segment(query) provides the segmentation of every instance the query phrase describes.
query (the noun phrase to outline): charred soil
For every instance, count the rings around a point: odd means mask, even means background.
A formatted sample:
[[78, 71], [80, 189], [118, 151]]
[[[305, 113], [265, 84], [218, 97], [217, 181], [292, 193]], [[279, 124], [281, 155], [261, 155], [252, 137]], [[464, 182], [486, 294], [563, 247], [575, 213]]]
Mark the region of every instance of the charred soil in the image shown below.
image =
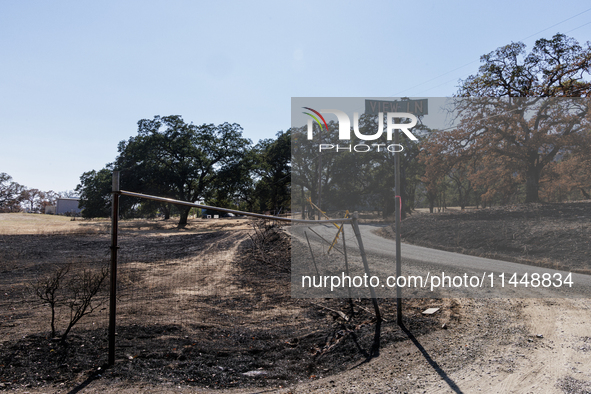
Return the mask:
[[[447, 211], [439, 213], [416, 213], [402, 221], [401, 234], [403, 242], [433, 248], [490, 258], [587, 274], [591, 274], [591, 200], [581, 202], [561, 203], [527, 204], [479, 209], [468, 209], [461, 211]], [[390, 238], [395, 238], [395, 233], [390, 226], [382, 230], [381, 235]]]
[[[183, 385], [214, 388], [283, 386], [333, 375], [367, 360], [373, 343], [376, 323], [370, 300], [356, 299], [350, 304], [345, 300], [311, 300], [292, 299], [290, 295], [290, 239], [279, 227], [271, 225], [257, 225], [253, 231], [241, 230], [164, 234], [144, 233], [140, 231], [123, 232], [121, 236], [116, 365], [106, 369], [108, 343], [106, 306], [96, 313], [85, 318], [72, 331], [65, 342], [49, 336], [49, 308], [36, 299], [28, 287], [34, 278], [51, 273], [52, 268], [66, 261], [97, 269], [107, 262], [109, 251], [109, 237], [105, 234], [4, 235], [0, 238], [3, 256], [1, 265], [0, 346], [0, 391], [51, 386], [68, 390], [98, 377], [114, 382], [120, 381]], [[438, 330], [443, 322], [458, 320], [458, 307], [450, 300], [414, 300], [404, 305], [405, 324], [417, 337]], [[381, 325], [381, 346], [404, 341], [408, 338], [394, 322], [396, 302], [384, 299], [381, 303], [382, 314], [388, 318]], [[443, 306], [448, 312], [435, 317], [427, 317], [421, 314], [425, 306]], [[58, 332], [66, 317], [63, 312], [58, 322]], [[215, 290], [209, 291], [208, 283], [215, 283]]]

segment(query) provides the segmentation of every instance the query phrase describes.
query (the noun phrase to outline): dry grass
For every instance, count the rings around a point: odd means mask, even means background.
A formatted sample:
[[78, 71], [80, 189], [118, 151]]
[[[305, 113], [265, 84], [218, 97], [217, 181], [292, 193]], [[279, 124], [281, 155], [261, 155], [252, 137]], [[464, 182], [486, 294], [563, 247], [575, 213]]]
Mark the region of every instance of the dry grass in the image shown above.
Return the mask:
[[63, 216], [21, 213], [0, 213], [0, 235], [27, 235], [50, 234], [83, 234], [102, 233], [108, 230], [110, 224], [108, 220], [90, 221], [85, 221], [79, 218], [74, 221], [72, 218]]
[[[225, 220], [191, 220], [187, 229], [175, 229], [176, 220], [128, 220], [123, 222], [120, 241], [117, 300], [117, 342], [115, 367], [101, 374], [104, 381], [155, 382], [173, 382], [199, 391], [204, 386], [210, 388], [251, 387], [250, 392], [262, 390], [253, 387], [271, 387], [337, 373], [364, 360], [374, 338], [374, 317], [367, 300], [354, 300], [354, 318], [344, 319], [350, 309], [344, 300], [311, 301], [291, 298], [289, 266], [290, 243], [287, 235], [270, 226], [259, 227], [252, 240], [248, 240], [249, 221], [233, 218]], [[70, 262], [81, 267], [92, 266], [98, 268], [108, 256], [108, 235], [66, 233], [62, 235], [0, 235], [0, 252], [11, 253], [10, 258], [0, 258], [0, 361], [0, 381], [10, 388], [38, 386], [47, 392], [76, 390], [106, 362], [108, 310], [102, 308], [80, 322], [69, 335], [68, 347], [59, 345], [48, 338], [50, 326], [50, 308], [42, 305], [26, 288], [26, 282], [50, 273], [54, 265]], [[406, 325], [418, 336], [438, 329], [443, 322], [421, 315], [423, 300], [405, 302]], [[381, 344], [404, 341], [405, 337], [396, 325], [383, 323]], [[379, 304], [388, 320], [394, 315], [395, 305], [388, 299]], [[59, 308], [58, 328], [64, 327], [69, 320], [67, 308]], [[263, 371], [260, 376], [246, 375], [252, 371]], [[227, 231], [214, 231], [223, 226]]]
[[[102, 219], [86, 220], [79, 218], [75, 219], [63, 216], [21, 213], [0, 213], [0, 235], [42, 235], [59, 234], [63, 235], [72, 234], [106, 234], [110, 232], [111, 226], [111, 220], [106, 218]], [[177, 228], [177, 218], [165, 221], [160, 219], [137, 219], [123, 220], [119, 222], [121, 231], [131, 232], [142, 231], [143, 233], [151, 231], [157, 232], [162, 236], [161, 232], [175, 233], [207, 232], [229, 230], [250, 229], [249, 220], [242, 218], [206, 219], [195, 219], [188, 220], [188, 225], [182, 229]]]

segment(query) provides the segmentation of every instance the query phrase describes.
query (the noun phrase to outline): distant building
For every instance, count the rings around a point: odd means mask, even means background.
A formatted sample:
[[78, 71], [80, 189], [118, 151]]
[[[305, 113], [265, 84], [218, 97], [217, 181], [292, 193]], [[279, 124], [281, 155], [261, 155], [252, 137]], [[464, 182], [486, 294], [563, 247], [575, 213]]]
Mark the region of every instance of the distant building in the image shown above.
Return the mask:
[[56, 201], [56, 209], [55, 213], [59, 215], [73, 215], [71, 216], [79, 215], [82, 209], [78, 207], [79, 203], [79, 198], [58, 198]]
[[228, 213], [216, 210], [202, 209], [202, 217], [203, 219], [214, 218], [235, 217], [236, 216], [232, 213]]
[[45, 214], [55, 214], [56, 212], [56, 206], [54, 205], [47, 205], [49, 206], [45, 206]]

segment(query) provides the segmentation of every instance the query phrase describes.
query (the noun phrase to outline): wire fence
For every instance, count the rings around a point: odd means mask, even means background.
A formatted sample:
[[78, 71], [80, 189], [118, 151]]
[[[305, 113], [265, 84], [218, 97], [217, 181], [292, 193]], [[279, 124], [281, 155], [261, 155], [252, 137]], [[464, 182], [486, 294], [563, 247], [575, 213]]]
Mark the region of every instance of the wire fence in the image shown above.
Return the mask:
[[[38, 255], [34, 276], [15, 250], [3, 249], [3, 255], [16, 254], [10, 281], [50, 278], [63, 267], [71, 267], [64, 279], [55, 321], [56, 333], [48, 333], [50, 308], [23, 285], [21, 298], [6, 295], [2, 302], [9, 311], [3, 315], [10, 323], [0, 325], [3, 333], [9, 332], [1, 361], [0, 379], [11, 379], [18, 375], [23, 384], [37, 385], [57, 379], [54, 371], [60, 369], [59, 379], [74, 379], [83, 371], [94, 370], [106, 364], [113, 366], [108, 373], [118, 378], [153, 381], [172, 381], [211, 387], [263, 386], [273, 382], [289, 382], [336, 373], [361, 358], [376, 356], [379, 349], [382, 316], [374, 294], [354, 295], [351, 299], [292, 298], [292, 252], [294, 248], [308, 259], [317, 258], [318, 269], [324, 272], [329, 266], [329, 257], [342, 266], [345, 249], [341, 242], [334, 248], [311, 231], [307, 231], [310, 243], [292, 242], [293, 227], [282, 228], [291, 222], [310, 230], [323, 223], [335, 231], [343, 224], [347, 242], [354, 238], [350, 272], [367, 272], [368, 264], [362, 257], [362, 237], [351, 230], [357, 225], [357, 216], [322, 220], [301, 220], [243, 212], [115, 190], [113, 194], [115, 203], [111, 234], [110, 270], [103, 276], [88, 308], [75, 325], [66, 341], [56, 342], [63, 335], [75, 309], [82, 305], [79, 296], [92, 287], [79, 284], [91, 284], [109, 263], [108, 238], [103, 229], [97, 234], [66, 235], [50, 239], [34, 248], [24, 244], [29, 256]], [[118, 221], [117, 204], [122, 195], [233, 213], [250, 218], [193, 219], [189, 228], [180, 231], [162, 220]], [[42, 264], [43, 253], [62, 254], [66, 258], [58, 264]], [[1, 285], [9, 286], [8, 277]]]
[[[171, 319], [173, 323], [187, 321], [193, 323], [195, 319], [200, 319], [194, 308], [189, 314], [184, 308], [192, 304], [186, 301], [193, 298], [203, 300], [212, 297], [219, 301], [232, 290], [232, 285], [227, 281], [232, 269], [232, 258], [227, 253], [239, 244], [235, 238], [222, 250], [209, 251], [205, 259], [197, 253], [191, 253], [184, 263], [171, 263], [180, 265], [179, 269], [170, 266], [170, 260], [159, 264], [152, 261], [148, 272], [141, 272], [141, 265], [130, 263], [124, 277], [129, 283], [140, 282], [146, 291], [130, 291], [126, 293], [130, 299], [136, 299], [130, 304], [136, 307], [131, 312], [144, 315], [142, 305], [150, 304], [150, 311], [156, 316], [166, 316], [165, 311], [176, 310], [175, 318]], [[119, 190], [119, 172], [113, 171], [113, 201], [112, 224], [110, 305], [109, 340], [109, 365], [113, 365], [115, 361], [116, 322], [118, 314], [117, 307], [119, 281], [118, 280], [118, 205], [120, 196], [127, 196], [152, 200], [164, 203], [174, 204], [235, 214], [270, 221], [297, 224], [331, 224], [338, 228], [340, 233], [344, 224], [350, 224], [355, 235], [365, 273], [369, 275], [370, 271], [358, 223], [358, 216], [356, 212], [349, 217], [333, 219], [317, 220], [296, 219], [245, 212], [226, 208], [215, 207], [144, 194]], [[177, 307], [163, 300], [167, 298], [167, 291], [160, 289], [148, 296], [151, 290], [159, 287], [155, 285], [168, 276], [177, 277], [169, 283], [175, 283], [174, 291], [177, 295]], [[375, 292], [370, 286], [370, 292], [376, 320], [376, 332], [371, 354], [379, 352], [379, 345], [381, 316]], [[218, 275], [209, 276], [201, 287], [196, 286], [204, 276], [204, 272], [214, 272]], [[181, 240], [181, 250], [186, 251], [190, 247]], [[208, 248], [201, 246], [202, 249], [194, 252], [207, 253]], [[205, 309], [210, 310], [212, 302], [208, 302]], [[244, 293], [244, 289], [239, 289], [240, 298]], [[265, 252], [260, 254], [264, 262]], [[192, 259], [196, 259], [197, 264], [192, 264]], [[155, 307], [154, 300], [160, 300]], [[345, 247], [345, 266], [347, 263]], [[226, 317], [222, 311], [219, 316]]]
[[[185, 375], [188, 382], [212, 383], [222, 388], [244, 384], [255, 376], [287, 381], [296, 378], [308, 378], [323, 370], [328, 371], [342, 366], [335, 358], [371, 357], [379, 350], [380, 317], [366, 300], [332, 300], [291, 298], [291, 238], [282, 227], [286, 220], [256, 218], [249, 221], [249, 230], [150, 235], [133, 235], [120, 231], [117, 292], [115, 361], [118, 369], [124, 367], [129, 376], [141, 377], [143, 367], [168, 365], [168, 358], [176, 370], [175, 375]], [[245, 219], [228, 218], [216, 220], [232, 224], [244, 223]], [[333, 353], [336, 346], [342, 346], [342, 352]], [[313, 238], [314, 248], [321, 247]], [[347, 338], [361, 337], [347, 343]]]

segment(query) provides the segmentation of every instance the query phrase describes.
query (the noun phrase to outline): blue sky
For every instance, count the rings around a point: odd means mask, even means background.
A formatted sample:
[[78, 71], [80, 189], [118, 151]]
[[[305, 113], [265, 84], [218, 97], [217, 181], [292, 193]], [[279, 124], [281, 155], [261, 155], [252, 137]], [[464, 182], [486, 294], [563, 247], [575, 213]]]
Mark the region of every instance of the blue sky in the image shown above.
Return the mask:
[[241, 124], [245, 136], [256, 142], [290, 127], [291, 97], [313, 96], [330, 97], [448, 97], [456, 93], [458, 81], [477, 71], [480, 56], [510, 42], [523, 41], [530, 49], [536, 39], [562, 32], [584, 44], [591, 36], [591, 10], [587, 1], [504, 1], [486, 2], [464, 1], [310, 1], [292, 2], [270, 1], [109, 1], [91, 2], [69, 1], [0, 1], [0, 170], [27, 187], [58, 191], [74, 189], [83, 171], [98, 170], [116, 158], [118, 142], [137, 134], [137, 120], [175, 114], [194, 124], [231, 122]]

